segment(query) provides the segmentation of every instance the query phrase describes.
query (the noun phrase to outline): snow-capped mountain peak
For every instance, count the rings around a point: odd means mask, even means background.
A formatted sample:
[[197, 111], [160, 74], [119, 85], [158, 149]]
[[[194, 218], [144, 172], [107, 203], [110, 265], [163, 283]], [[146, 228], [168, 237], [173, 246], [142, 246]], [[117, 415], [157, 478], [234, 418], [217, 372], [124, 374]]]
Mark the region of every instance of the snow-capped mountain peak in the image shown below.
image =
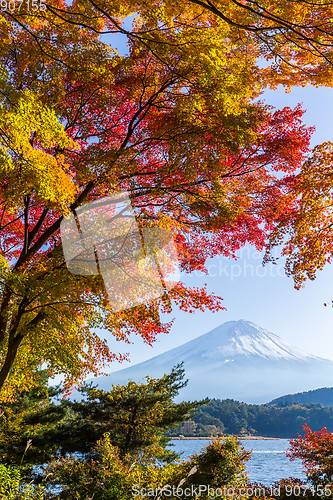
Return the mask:
[[[231, 321], [219, 326], [201, 337], [203, 342], [207, 343], [209, 352], [208, 357], [221, 356], [233, 357], [238, 356], [260, 356], [268, 359], [311, 360], [317, 357], [306, 353], [284, 341], [276, 335], [267, 331], [251, 322], [243, 320]], [[198, 339], [194, 339], [193, 344]], [[187, 342], [188, 348], [190, 343]], [[211, 349], [214, 347], [215, 351]]]
[[185, 361], [193, 358], [197, 359], [199, 355], [202, 360], [206, 359], [208, 363], [216, 362], [220, 362], [245, 356], [247, 357], [252, 356], [265, 358], [267, 360], [276, 360], [280, 359], [291, 360], [308, 361], [321, 358], [308, 354], [289, 344], [276, 335], [246, 320], [226, 322], [205, 334], [148, 361], [151, 362], [154, 360], [159, 361], [163, 357], [173, 358], [176, 353], [180, 357]]
[[306, 391], [323, 387], [333, 386], [333, 361], [323, 359], [307, 353], [291, 345], [276, 335], [246, 320], [227, 322], [200, 336], [182, 345], [148, 360], [113, 373], [108, 377], [102, 377], [92, 380], [103, 389], [109, 389], [112, 384], [126, 384], [128, 380], [143, 381], [145, 376], [159, 377], [171, 371], [172, 367], [179, 363], [184, 362], [185, 373], [190, 382], [180, 393], [179, 399], [224, 398], [236, 399], [250, 403], [264, 403], [285, 394]]

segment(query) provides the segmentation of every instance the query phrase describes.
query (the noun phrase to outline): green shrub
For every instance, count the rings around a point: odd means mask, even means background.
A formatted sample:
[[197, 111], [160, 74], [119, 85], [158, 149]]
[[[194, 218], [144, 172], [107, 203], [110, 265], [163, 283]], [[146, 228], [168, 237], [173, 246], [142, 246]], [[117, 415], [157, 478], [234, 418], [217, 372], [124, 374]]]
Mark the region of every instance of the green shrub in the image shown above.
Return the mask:
[[40, 486], [35, 488], [32, 484], [24, 485], [22, 484], [22, 480], [20, 470], [16, 468], [0, 464], [0, 500], [44, 500], [44, 489]]
[[[59, 460], [51, 465], [48, 471], [50, 484], [62, 485], [63, 491], [59, 494], [59, 498], [69, 500], [87, 500], [92, 498], [96, 500], [139, 500], [157, 497], [161, 494], [152, 495], [154, 491], [168, 487], [172, 494], [166, 494], [160, 498], [178, 499], [179, 495], [172, 493], [179, 487], [184, 488], [196, 488], [200, 485], [208, 485], [216, 489], [222, 486], [231, 486], [236, 489], [246, 484], [245, 463], [250, 457], [250, 453], [244, 450], [239, 441], [233, 437], [227, 437], [215, 440], [200, 454], [196, 454], [187, 461], [178, 461], [171, 463], [160, 463], [157, 458], [160, 452], [157, 445], [147, 447], [136, 453], [130, 453], [123, 457], [119, 449], [111, 444], [109, 435], [105, 434], [103, 439], [99, 441], [94, 450], [96, 458], [89, 460], [79, 460], [74, 457]], [[204, 500], [212, 497], [208, 494], [201, 494], [200, 499]]]

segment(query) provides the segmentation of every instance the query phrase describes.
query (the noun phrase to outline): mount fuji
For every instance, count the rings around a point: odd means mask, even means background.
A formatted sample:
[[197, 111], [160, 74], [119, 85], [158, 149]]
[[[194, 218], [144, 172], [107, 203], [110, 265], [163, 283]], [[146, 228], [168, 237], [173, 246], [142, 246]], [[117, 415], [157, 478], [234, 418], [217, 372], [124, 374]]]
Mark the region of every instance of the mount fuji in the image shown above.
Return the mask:
[[100, 389], [109, 390], [112, 384], [126, 384], [128, 380], [143, 381], [145, 376], [159, 377], [170, 372], [173, 366], [184, 361], [185, 376], [189, 379], [188, 385], [179, 392], [178, 400], [190, 400], [206, 398], [234, 399], [248, 403], [262, 404], [285, 394], [307, 391], [321, 387], [333, 386], [333, 361], [317, 357], [302, 351], [286, 342], [276, 335], [248, 321], [241, 320], [226, 322], [205, 334], [186, 343], [148, 360], [113, 373], [108, 376], [91, 379]]

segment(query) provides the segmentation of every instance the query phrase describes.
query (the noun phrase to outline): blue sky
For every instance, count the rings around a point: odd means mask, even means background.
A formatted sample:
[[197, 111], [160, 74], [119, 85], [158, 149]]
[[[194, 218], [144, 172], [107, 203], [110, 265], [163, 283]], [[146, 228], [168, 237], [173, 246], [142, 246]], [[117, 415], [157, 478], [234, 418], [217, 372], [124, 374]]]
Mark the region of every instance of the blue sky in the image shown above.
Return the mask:
[[[202, 286], [207, 282], [208, 290], [224, 298], [224, 306], [228, 309], [214, 314], [209, 312], [192, 314], [182, 313], [175, 309], [173, 315], [163, 317], [167, 322], [172, 317], [176, 317], [170, 334], [159, 336], [153, 347], [146, 345], [140, 337], [132, 337], [133, 344], [129, 346], [110, 338], [109, 343], [114, 352], [129, 352], [132, 364], [146, 360], [201, 335], [227, 321], [242, 319], [249, 320], [274, 333], [297, 347], [315, 355], [333, 360], [333, 309], [329, 307], [325, 308], [323, 304], [333, 299], [333, 266], [328, 266], [318, 274], [316, 280], [306, 282], [305, 289], [294, 290], [292, 279], [285, 276], [282, 259], [277, 266], [261, 267], [262, 257], [254, 248], [249, 247], [240, 251], [238, 261], [221, 258], [211, 259], [207, 265], [209, 272], [208, 276], [198, 272], [182, 276], [182, 281], [191, 286]], [[333, 139], [333, 88], [317, 88], [309, 86], [302, 88], [295, 88], [289, 93], [285, 93], [283, 87], [273, 91], [267, 90], [261, 99], [279, 109], [285, 106], [295, 107], [301, 101], [306, 112], [302, 120], [308, 125], [315, 125], [316, 129], [311, 142], [312, 147], [323, 142]], [[104, 41], [111, 42], [111, 46], [116, 46], [122, 55], [125, 51], [125, 37], [118, 35], [114, 37], [104, 36]], [[127, 367], [128, 363], [113, 363], [106, 371], [110, 372]]]

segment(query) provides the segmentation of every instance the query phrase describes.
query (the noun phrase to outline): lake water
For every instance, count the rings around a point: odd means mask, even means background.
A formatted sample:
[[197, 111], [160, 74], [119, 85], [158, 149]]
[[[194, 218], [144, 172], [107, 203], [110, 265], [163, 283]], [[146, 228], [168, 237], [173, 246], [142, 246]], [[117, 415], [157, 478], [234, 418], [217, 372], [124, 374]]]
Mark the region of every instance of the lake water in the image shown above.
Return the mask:
[[[286, 438], [279, 440], [242, 440], [243, 447], [247, 450], [253, 450], [251, 459], [247, 464], [247, 469], [251, 482], [255, 482], [262, 483], [267, 486], [271, 486], [274, 482], [283, 478], [294, 477], [305, 480], [306, 476], [302, 471], [302, 464], [300, 460], [296, 460], [292, 462], [286, 457], [285, 452], [289, 447], [289, 442]], [[171, 440], [175, 447], [171, 448], [178, 453], [182, 453], [181, 458], [185, 460], [190, 456], [200, 451], [205, 446], [209, 444], [209, 440]]]

